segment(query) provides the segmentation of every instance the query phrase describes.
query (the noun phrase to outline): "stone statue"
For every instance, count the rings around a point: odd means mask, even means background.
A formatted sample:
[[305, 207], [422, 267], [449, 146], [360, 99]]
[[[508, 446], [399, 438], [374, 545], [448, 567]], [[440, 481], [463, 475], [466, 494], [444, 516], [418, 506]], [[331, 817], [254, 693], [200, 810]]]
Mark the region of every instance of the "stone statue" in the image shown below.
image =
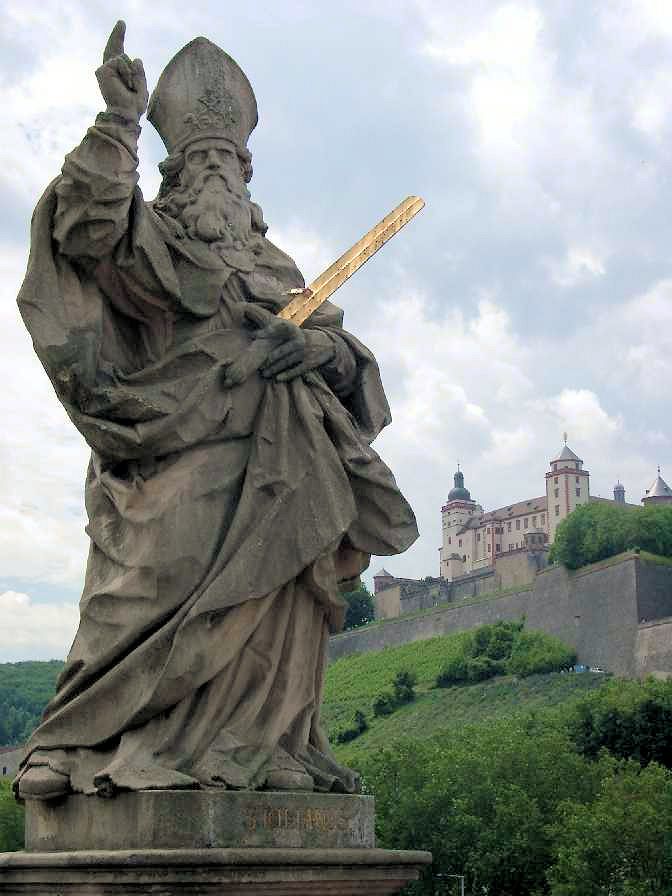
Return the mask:
[[[146, 114], [167, 145], [159, 196], [147, 204], [137, 186], [137, 140], [148, 97], [142, 63], [124, 54], [124, 23], [116, 24], [96, 75], [107, 107], [64, 163], [61, 175], [47, 188], [34, 213], [28, 270], [19, 298], [20, 311], [57, 395], [92, 450], [85, 488], [90, 549], [78, 631], [45, 718], [30, 740], [14, 787], [21, 798], [50, 800], [72, 793], [112, 795], [117, 791], [206, 787], [357, 792], [357, 774], [337, 764], [318, 720], [328, 634], [343, 623], [339, 584], [359, 575], [371, 555], [399, 554], [417, 538], [416, 522], [391, 473], [369, 444], [391, 419], [374, 357], [342, 327], [342, 312], [328, 301], [300, 327], [275, 315], [305, 283], [292, 260], [266, 239], [262, 213], [247, 190], [253, 171], [247, 141], [257, 121], [256, 100], [247, 78], [231, 57], [206, 39], [197, 37], [173, 58], [159, 80]], [[259, 340], [264, 340], [265, 360], [257, 371]], [[249, 371], [244, 362], [253, 345], [257, 353]]]

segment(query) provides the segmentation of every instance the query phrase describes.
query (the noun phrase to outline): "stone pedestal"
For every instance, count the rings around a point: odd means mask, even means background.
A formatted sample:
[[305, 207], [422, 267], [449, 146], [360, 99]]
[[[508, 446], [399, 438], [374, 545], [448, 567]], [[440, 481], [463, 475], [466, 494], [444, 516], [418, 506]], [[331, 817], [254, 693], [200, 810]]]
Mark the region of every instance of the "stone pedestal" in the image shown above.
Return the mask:
[[104, 851], [53, 853], [21, 853], [0, 855], [0, 891], [6, 896], [127, 896], [258, 896], [264, 895], [283, 896], [329, 894], [333, 896], [374, 896], [397, 893], [405, 884], [417, 878], [422, 867], [430, 861], [429, 853], [368, 849], [248, 849]]
[[207, 791], [148, 791], [120, 793], [112, 799], [75, 795], [56, 805], [34, 801], [26, 805], [26, 847], [28, 851], [122, 850], [142, 848], [160, 849], [263, 848], [371, 848], [375, 846], [374, 801], [370, 796], [306, 793]]
[[5, 896], [192, 896], [256, 896], [260, 894], [330, 894], [334, 896], [392, 894], [417, 877], [431, 859], [430, 853], [375, 849], [374, 810], [372, 797], [333, 794], [211, 791], [146, 791], [121, 794], [110, 800], [76, 795], [56, 804], [29, 802], [26, 806], [26, 852], [0, 854], [0, 892]]

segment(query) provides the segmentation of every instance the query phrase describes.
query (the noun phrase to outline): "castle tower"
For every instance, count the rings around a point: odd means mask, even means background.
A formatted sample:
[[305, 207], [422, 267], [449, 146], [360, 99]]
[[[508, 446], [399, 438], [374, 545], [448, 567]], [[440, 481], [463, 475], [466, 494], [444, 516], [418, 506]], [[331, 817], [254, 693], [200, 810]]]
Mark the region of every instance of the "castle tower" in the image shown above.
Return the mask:
[[381, 570], [373, 576], [374, 588], [374, 594], [378, 594], [382, 590], [390, 585], [395, 581], [395, 577], [384, 568], [381, 568]]
[[472, 498], [464, 483], [464, 476], [459, 467], [454, 476], [454, 486], [449, 492], [446, 504], [442, 508], [442, 545], [440, 549], [440, 576], [447, 580], [451, 580], [457, 576], [463, 574], [470, 566], [472, 551], [472, 533], [462, 531], [471, 518], [483, 509]]
[[548, 520], [549, 542], [553, 542], [558, 524], [564, 519], [579, 505], [589, 503], [589, 472], [583, 469], [583, 461], [567, 446], [567, 438], [565, 433], [565, 443], [559, 455], [550, 462], [550, 470], [546, 474], [546, 487]]
[[618, 480], [614, 488], [614, 501], [616, 504], [625, 505], [625, 487]]
[[665, 504], [672, 504], [672, 490], [662, 478], [660, 474], [660, 465], [658, 468], [658, 475], [650, 487], [646, 491], [645, 495], [642, 499], [642, 503], [646, 506], [650, 505]]

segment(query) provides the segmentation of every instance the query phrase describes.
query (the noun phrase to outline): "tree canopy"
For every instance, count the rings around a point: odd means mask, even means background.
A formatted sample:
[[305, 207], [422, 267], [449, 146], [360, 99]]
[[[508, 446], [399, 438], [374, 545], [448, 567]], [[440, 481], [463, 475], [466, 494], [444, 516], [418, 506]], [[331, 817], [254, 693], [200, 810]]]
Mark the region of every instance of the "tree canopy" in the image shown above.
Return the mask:
[[639, 549], [666, 557], [672, 557], [672, 505], [652, 505], [644, 507], [631, 507], [609, 503], [594, 502], [579, 506], [558, 526], [549, 557], [550, 562], [559, 562], [570, 569], [577, 569], [582, 566], [605, 559], [628, 550]]
[[344, 630], [349, 630], [360, 627], [373, 621], [375, 617], [375, 613], [373, 597], [364, 584], [360, 582], [359, 586], [356, 590], [342, 593], [341, 596], [348, 604], [344, 625]]

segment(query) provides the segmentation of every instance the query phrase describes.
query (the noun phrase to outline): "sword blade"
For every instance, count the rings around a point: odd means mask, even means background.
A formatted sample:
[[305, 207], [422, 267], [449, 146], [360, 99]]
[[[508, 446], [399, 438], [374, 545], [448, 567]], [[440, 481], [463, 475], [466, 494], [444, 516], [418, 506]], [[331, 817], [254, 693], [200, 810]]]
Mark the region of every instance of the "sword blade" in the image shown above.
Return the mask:
[[299, 326], [390, 239], [404, 227], [425, 205], [423, 200], [416, 196], [409, 196], [393, 210], [310, 284], [308, 288], [297, 295], [278, 313], [278, 317], [292, 321]]

